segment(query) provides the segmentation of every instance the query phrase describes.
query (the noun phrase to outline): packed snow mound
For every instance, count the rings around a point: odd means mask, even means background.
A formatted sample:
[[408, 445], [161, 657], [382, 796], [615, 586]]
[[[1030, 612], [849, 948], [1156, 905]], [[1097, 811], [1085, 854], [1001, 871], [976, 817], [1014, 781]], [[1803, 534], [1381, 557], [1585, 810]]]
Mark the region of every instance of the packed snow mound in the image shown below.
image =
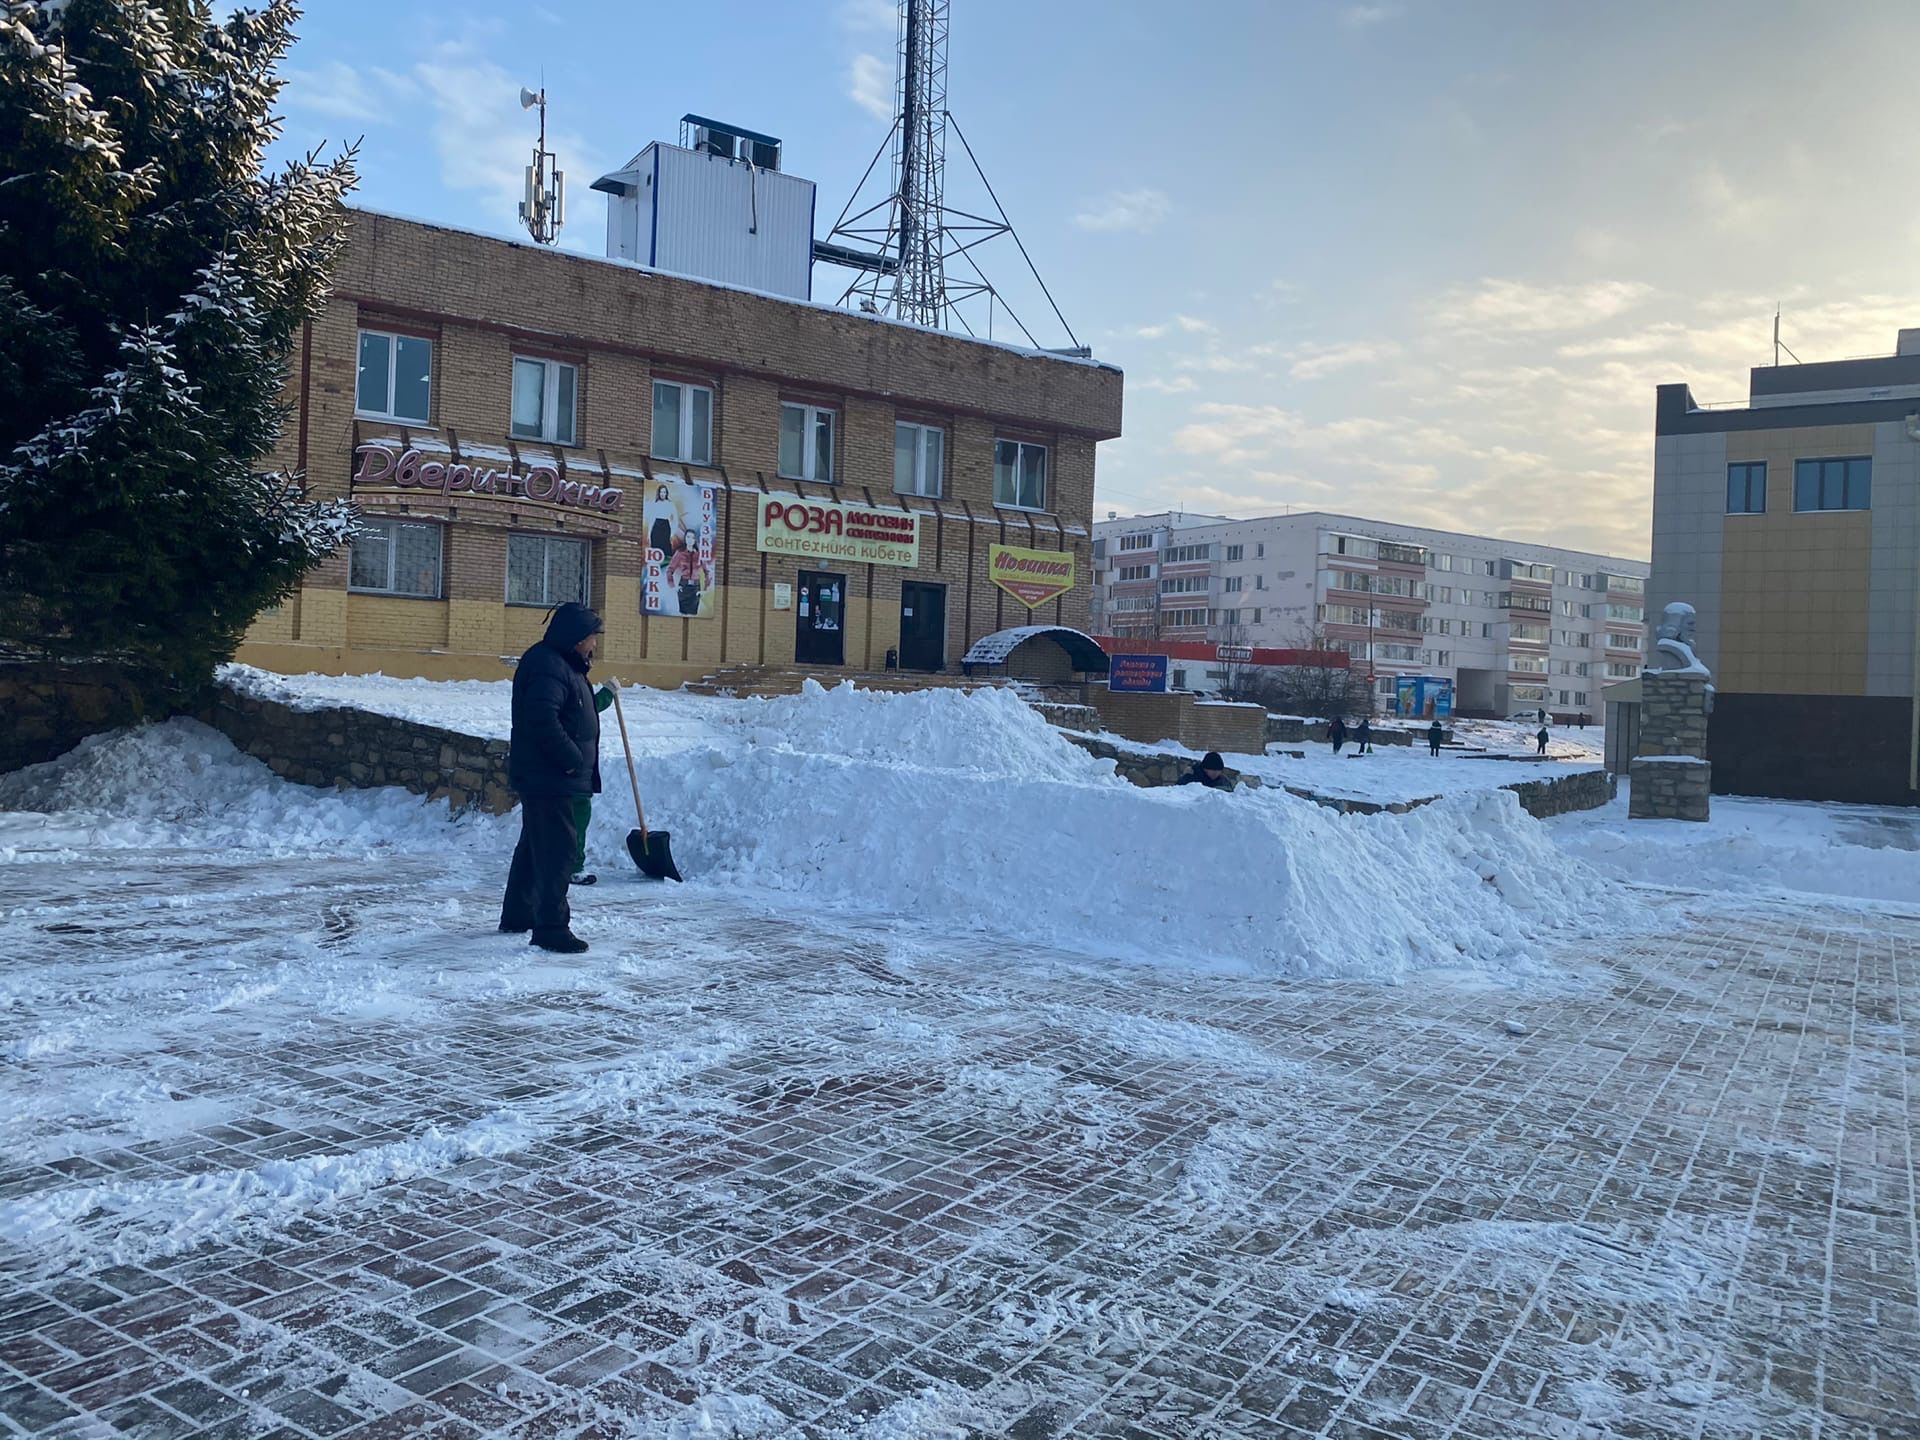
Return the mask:
[[[283, 782], [263, 763], [238, 751], [224, 735], [194, 720], [179, 719], [93, 736], [56, 760], [0, 775], [0, 812], [38, 812], [0, 815], [0, 858], [32, 858], [31, 852], [71, 845], [168, 846], [244, 849], [262, 853], [295, 854], [320, 850], [357, 852], [447, 844], [449, 819], [445, 802], [431, 804], [400, 789], [325, 791]], [[455, 828], [474, 828], [472, 821], [461, 821]]]
[[[651, 823], [666, 831], [693, 886], [794, 910], [880, 912], [950, 932], [1174, 965], [1264, 973], [1388, 978], [1428, 964], [1528, 971], [1543, 931], [1594, 921], [1607, 887], [1561, 853], [1507, 792], [1449, 797], [1406, 815], [1344, 816], [1271, 788], [1224, 793], [1193, 787], [1140, 790], [1064, 739], [1008, 692], [885, 694], [813, 686], [791, 699], [728, 702], [730, 719], [702, 741], [640, 747], [639, 776]], [[197, 722], [178, 720], [93, 739], [59, 760], [0, 779], [0, 806], [53, 813], [50, 830], [85, 831], [65, 844], [182, 845], [276, 853], [472, 847], [476, 888], [498, 886], [517, 827], [508, 816], [448, 819], [446, 807], [397, 790], [331, 792], [286, 783]], [[608, 881], [635, 883], [624, 840], [634, 821], [611, 724], [602, 739], [603, 794], [595, 806], [587, 857]], [[633, 902], [634, 890], [610, 882], [574, 899], [589, 934], [595, 907]], [[49, 848], [17, 817], [0, 817], [0, 842], [19, 854]]]
[[1548, 830], [1562, 849], [1611, 879], [1685, 890], [1743, 893], [1790, 892], [1920, 906], [1920, 814], [1907, 810], [1714, 796], [1709, 822], [1629, 820], [1627, 788], [1623, 784], [1619, 798], [1603, 811], [1554, 819]]
[[931, 772], [959, 772], [979, 779], [1096, 783], [1113, 779], [1113, 765], [1065, 742], [1033, 708], [1007, 689], [932, 690], [901, 695], [858, 689], [848, 681], [828, 690], [809, 678], [800, 695], [753, 702], [743, 718], [755, 747], [847, 762]]

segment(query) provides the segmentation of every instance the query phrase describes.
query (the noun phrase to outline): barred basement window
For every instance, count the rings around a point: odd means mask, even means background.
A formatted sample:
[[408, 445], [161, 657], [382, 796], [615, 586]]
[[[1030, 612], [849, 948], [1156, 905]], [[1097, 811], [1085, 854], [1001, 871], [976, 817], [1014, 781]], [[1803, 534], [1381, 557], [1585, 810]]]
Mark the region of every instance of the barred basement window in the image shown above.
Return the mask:
[[588, 541], [558, 537], [515, 533], [508, 536], [506, 604], [551, 607], [567, 601], [588, 604], [590, 558]]
[[361, 531], [351, 540], [349, 587], [352, 591], [430, 598], [441, 597], [444, 528], [437, 524], [387, 520], [362, 521]]

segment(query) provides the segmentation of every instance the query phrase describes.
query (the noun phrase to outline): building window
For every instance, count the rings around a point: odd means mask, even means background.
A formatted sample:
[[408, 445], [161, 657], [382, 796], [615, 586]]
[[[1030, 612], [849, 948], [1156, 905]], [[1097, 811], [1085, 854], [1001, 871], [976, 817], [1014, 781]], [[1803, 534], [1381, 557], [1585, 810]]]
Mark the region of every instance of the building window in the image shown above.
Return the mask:
[[995, 452], [994, 503], [999, 506], [1038, 510], [1046, 510], [1048, 453], [1045, 446], [1020, 441], [996, 440]]
[[432, 341], [420, 337], [362, 330], [359, 334], [359, 350], [356, 386], [356, 410], [360, 415], [425, 424], [429, 421]]
[[1640, 647], [1640, 637], [1636, 634], [1608, 632], [1606, 642], [1608, 648], [1639, 651]]
[[1235, 608], [1215, 610], [1215, 624], [1225, 626], [1237, 626], [1240, 622], [1240, 610]]
[[1255, 548], [1256, 558], [1264, 558], [1264, 542], [1257, 542]]
[[1153, 566], [1145, 564], [1121, 566], [1117, 568], [1116, 575], [1117, 580], [1122, 582], [1133, 581], [1144, 581], [1153, 579]]
[[589, 546], [587, 541], [559, 537], [514, 533], [508, 536], [506, 604], [551, 607], [567, 601], [588, 604], [589, 576]]
[[1207, 622], [1207, 609], [1176, 609], [1165, 611], [1163, 617], [1165, 624], [1171, 627], [1203, 627]]
[[1238, 562], [1244, 560], [1244, 544], [1231, 544], [1226, 546], [1225, 560], [1229, 562]]
[[1866, 457], [1851, 458], [1800, 460], [1795, 461], [1795, 511], [1870, 510], [1871, 459]]
[[1726, 512], [1730, 514], [1765, 514], [1766, 504], [1766, 462], [1730, 463], [1727, 468], [1727, 493]]
[[1152, 532], [1137, 532], [1123, 535], [1119, 538], [1118, 549], [1122, 551], [1132, 551], [1152, 548], [1154, 538]]
[[712, 464], [712, 415], [713, 391], [707, 387], [655, 379], [652, 389], [652, 424], [650, 452], [653, 457], [700, 465]]
[[511, 397], [511, 434], [517, 438], [541, 440], [570, 446], [575, 440], [575, 405], [577, 370], [575, 366], [551, 361], [515, 357], [512, 366]]
[[1481, 625], [1481, 639], [1492, 638], [1493, 625], [1483, 622]]
[[1170, 548], [1163, 557], [1163, 563], [1168, 565], [1204, 561], [1209, 559], [1211, 554], [1211, 545], [1201, 544], [1183, 546]]
[[938, 427], [897, 421], [895, 428], [895, 493], [937, 498], [942, 496], [944, 431]]
[[[1243, 577], [1238, 576], [1226, 577], [1223, 583], [1223, 589], [1225, 593], [1241, 593], [1243, 589]], [[1229, 547], [1230, 550], [1239, 547]]]
[[1609, 604], [1606, 608], [1606, 618], [1610, 620], [1640, 622], [1644, 621], [1644, 608], [1639, 605], [1623, 605]]
[[831, 484], [834, 478], [834, 411], [811, 405], [787, 403], [781, 406], [778, 472], [784, 478]]
[[1616, 662], [1609, 662], [1606, 667], [1607, 676], [1612, 679], [1633, 679], [1639, 675], [1641, 667], [1636, 664]]
[[1209, 579], [1204, 576], [1186, 576], [1182, 577], [1165, 578], [1161, 581], [1160, 592], [1167, 595], [1205, 593], [1209, 587]]
[[1512, 703], [1545, 702], [1548, 693], [1546, 686], [1526, 684], [1509, 686], [1509, 698]]
[[430, 598], [441, 597], [443, 527], [437, 524], [389, 520], [365, 520], [350, 544], [349, 588], [354, 591]]
[[1252, 609], [1251, 624], [1258, 626], [1262, 623], [1262, 608], [1256, 607]]
[[1645, 581], [1640, 577], [1613, 575], [1606, 577], [1606, 589], [1633, 594], [1644, 593]]

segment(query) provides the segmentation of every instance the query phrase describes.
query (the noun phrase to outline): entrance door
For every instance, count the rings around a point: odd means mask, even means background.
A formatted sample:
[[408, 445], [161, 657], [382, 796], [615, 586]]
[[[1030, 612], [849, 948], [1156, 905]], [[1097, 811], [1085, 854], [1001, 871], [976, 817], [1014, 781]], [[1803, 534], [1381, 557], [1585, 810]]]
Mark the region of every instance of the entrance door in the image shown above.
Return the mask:
[[844, 624], [846, 593], [846, 578], [838, 574], [802, 571], [798, 578], [796, 662], [800, 664], [839, 665], [844, 663]]
[[945, 585], [903, 581], [899, 661], [902, 669], [936, 672], [944, 668], [945, 614]]

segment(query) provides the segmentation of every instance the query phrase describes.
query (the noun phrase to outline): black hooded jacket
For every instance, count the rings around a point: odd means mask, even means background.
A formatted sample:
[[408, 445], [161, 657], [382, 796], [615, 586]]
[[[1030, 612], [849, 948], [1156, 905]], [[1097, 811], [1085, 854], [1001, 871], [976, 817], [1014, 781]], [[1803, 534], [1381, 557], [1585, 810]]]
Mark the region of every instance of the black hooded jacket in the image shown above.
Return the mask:
[[510, 783], [521, 796], [588, 796], [601, 789], [598, 766], [599, 720], [587, 674], [589, 663], [574, 649], [580, 640], [603, 629], [600, 617], [588, 607], [568, 601], [554, 612], [544, 638], [524, 653], [515, 672], [512, 690], [512, 724], [508, 762]]

